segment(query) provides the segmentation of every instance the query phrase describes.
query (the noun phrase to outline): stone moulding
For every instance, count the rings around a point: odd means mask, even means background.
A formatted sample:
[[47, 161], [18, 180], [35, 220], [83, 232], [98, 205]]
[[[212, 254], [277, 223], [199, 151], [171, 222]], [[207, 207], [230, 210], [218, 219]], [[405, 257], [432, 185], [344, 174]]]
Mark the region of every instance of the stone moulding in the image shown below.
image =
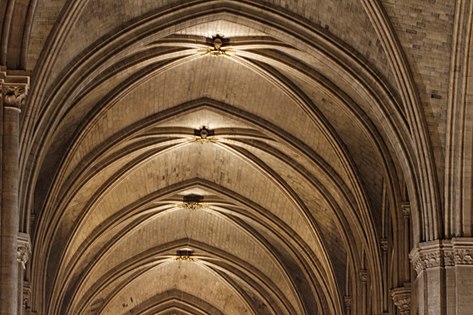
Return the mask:
[[450, 240], [435, 241], [420, 243], [418, 247], [414, 248], [409, 255], [412, 263], [418, 275], [423, 271], [427, 269], [439, 267], [449, 267], [461, 265], [473, 265], [473, 238], [453, 238]]

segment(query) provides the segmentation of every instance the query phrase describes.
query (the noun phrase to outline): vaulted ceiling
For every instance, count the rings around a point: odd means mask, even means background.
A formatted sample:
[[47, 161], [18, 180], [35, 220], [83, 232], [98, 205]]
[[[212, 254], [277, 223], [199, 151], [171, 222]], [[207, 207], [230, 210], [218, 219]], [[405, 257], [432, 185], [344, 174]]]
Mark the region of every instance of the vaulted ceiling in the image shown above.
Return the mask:
[[[36, 1], [31, 11], [21, 11], [32, 30], [25, 35], [30, 49], [3, 55], [3, 59], [32, 70], [32, 83], [23, 120], [21, 166], [29, 185], [23, 184], [23, 202], [35, 217], [23, 221], [35, 231], [31, 280], [34, 290], [32, 307], [42, 314], [342, 314], [351, 296], [356, 309], [361, 288], [358, 279], [360, 270], [368, 272], [373, 311], [382, 312], [391, 302], [383, 301], [388, 286], [382, 278], [382, 240], [389, 240], [389, 250], [396, 253], [397, 222], [402, 220], [398, 204], [410, 198], [415, 240], [431, 239], [438, 231], [439, 177], [444, 157], [434, 160], [441, 152], [445, 123], [433, 124], [446, 116], [446, 105], [439, 101], [424, 106], [430, 114], [425, 119], [422, 105], [434, 89], [441, 98], [448, 87], [431, 82], [426, 70], [429, 61], [414, 61], [407, 34], [396, 31], [411, 22], [402, 13], [410, 2], [344, 1], [90, 1]], [[422, 18], [423, 23], [439, 23], [430, 33], [451, 34], [452, 7], [443, 22]], [[186, 197], [196, 195], [203, 199], [197, 204], [186, 202]], [[205, 139], [198, 134], [203, 127], [214, 133]], [[448, 78], [448, 61], [437, 75]], [[446, 53], [440, 45], [431, 58]], [[399, 280], [393, 266], [391, 284]], [[190, 258], [179, 254], [183, 250], [192, 250]], [[424, 90], [415, 86], [421, 81]]]

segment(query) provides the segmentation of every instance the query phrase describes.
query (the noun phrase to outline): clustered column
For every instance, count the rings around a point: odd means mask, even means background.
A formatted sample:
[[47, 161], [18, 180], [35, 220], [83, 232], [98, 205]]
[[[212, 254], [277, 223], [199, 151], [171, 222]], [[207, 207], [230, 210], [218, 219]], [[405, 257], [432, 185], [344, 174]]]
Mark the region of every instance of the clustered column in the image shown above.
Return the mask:
[[462, 237], [464, 238], [453, 238], [449, 240], [434, 241], [421, 243], [412, 251], [410, 256], [417, 273], [419, 314], [434, 314], [438, 315], [451, 314], [470, 314], [473, 307], [473, 301], [470, 296], [473, 291], [473, 238]]
[[18, 169], [19, 159], [19, 130], [21, 106], [24, 102], [28, 87], [29, 78], [24, 76], [12, 76], [8, 75], [4, 72], [0, 72], [0, 91], [2, 111], [2, 131], [1, 196], [1, 231], [0, 244], [1, 248], [0, 271], [1, 280], [0, 285], [0, 315], [8, 315], [17, 314], [20, 305], [19, 298], [19, 277], [18, 246], [19, 224], [19, 207], [18, 203], [19, 179]]
[[345, 296], [344, 298], [345, 310], [345, 314], [347, 315], [351, 315], [352, 300], [350, 296]]
[[359, 271], [359, 277], [361, 284], [361, 314], [368, 314], [368, 302], [367, 304], [368, 296], [368, 274], [367, 270], [364, 269]]
[[401, 204], [401, 209], [403, 217], [402, 237], [400, 239], [400, 257], [402, 262], [405, 262], [400, 267], [400, 280], [403, 282], [401, 287], [391, 289], [391, 294], [394, 304], [398, 309], [400, 315], [409, 315], [411, 307], [411, 293], [410, 274], [411, 270], [408, 257], [409, 257], [409, 249], [411, 248], [410, 237], [410, 216], [411, 214], [409, 201]]

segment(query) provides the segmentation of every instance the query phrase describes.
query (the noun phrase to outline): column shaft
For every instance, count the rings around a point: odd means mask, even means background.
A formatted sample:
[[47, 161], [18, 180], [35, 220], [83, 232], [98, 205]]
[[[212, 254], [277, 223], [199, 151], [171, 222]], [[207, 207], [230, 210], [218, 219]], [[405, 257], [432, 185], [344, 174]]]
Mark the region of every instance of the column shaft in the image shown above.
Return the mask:
[[367, 270], [363, 270], [365, 269], [359, 271], [359, 276], [361, 284], [361, 301], [360, 305], [361, 309], [361, 314], [368, 314], [368, 275]]
[[1, 295], [0, 300], [0, 315], [7, 315], [17, 314], [18, 300], [18, 272], [17, 249], [17, 240], [19, 228], [18, 187], [19, 129], [19, 119], [20, 109], [4, 103], [3, 112], [3, 135], [2, 139], [3, 143], [2, 178], [2, 206], [1, 229], [1, 257], [0, 272], [1, 276], [0, 291]]
[[2, 143], [1, 172], [1, 200], [0, 243], [1, 250], [0, 263], [0, 315], [13, 315], [18, 314], [19, 308], [19, 292], [18, 287], [20, 279], [19, 280], [18, 245], [20, 212], [19, 209], [19, 155], [20, 109], [24, 102], [29, 84], [29, 76], [9, 75], [6, 72], [0, 71], [0, 104], [3, 116], [1, 129], [2, 133], [1, 138]]

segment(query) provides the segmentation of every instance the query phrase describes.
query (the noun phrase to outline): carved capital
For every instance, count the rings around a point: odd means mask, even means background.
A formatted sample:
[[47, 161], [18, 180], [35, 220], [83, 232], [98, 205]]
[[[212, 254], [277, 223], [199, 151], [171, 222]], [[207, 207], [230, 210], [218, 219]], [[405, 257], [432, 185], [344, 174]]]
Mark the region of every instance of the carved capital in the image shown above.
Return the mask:
[[448, 252], [451, 248], [449, 244], [440, 242], [428, 242], [419, 244], [419, 247], [414, 249], [410, 254], [411, 261], [417, 273], [418, 274], [427, 269], [445, 266], [444, 259], [444, 252], [446, 249]]
[[454, 259], [455, 265], [473, 265], [473, 250], [461, 249], [457, 249], [459, 250], [455, 250], [454, 255]]
[[399, 310], [401, 315], [408, 315], [410, 312], [411, 294], [411, 290], [410, 286], [406, 286], [402, 287], [393, 289], [391, 294], [393, 301], [393, 302]]
[[26, 269], [26, 265], [29, 259], [31, 252], [31, 244], [29, 234], [21, 233], [19, 233], [17, 243], [18, 241], [17, 250], [17, 261], [22, 265], [23, 269]]
[[344, 296], [344, 301], [345, 307], [346, 309], [350, 309], [352, 305], [352, 300], [351, 296]]
[[359, 271], [359, 277], [362, 283], [363, 282], [367, 282], [368, 280], [368, 274], [367, 270], [363, 270], [365, 269]]
[[452, 238], [453, 255], [454, 265], [473, 265], [473, 238]]
[[401, 208], [402, 213], [405, 217], [409, 217], [411, 213], [411, 209], [410, 204], [409, 202], [402, 202], [400, 206]]
[[382, 251], [386, 252], [388, 249], [388, 242], [386, 238], [384, 238], [380, 240], [380, 246], [382, 250]]
[[24, 87], [20, 86], [6, 86], [4, 85], [2, 89], [3, 100], [4, 106], [10, 107], [14, 107], [20, 109], [24, 103], [24, 101], [26, 96], [26, 92]]
[[24, 103], [28, 91], [29, 85], [29, 76], [8, 75], [6, 72], [0, 72], [0, 96], [3, 106], [13, 108], [20, 109]]
[[410, 253], [411, 261], [418, 275], [424, 270], [437, 267], [449, 267], [461, 265], [473, 265], [473, 238], [454, 238], [450, 240], [435, 241], [422, 243]]
[[444, 266], [454, 266], [455, 264], [455, 258], [454, 250], [450, 248], [447, 248], [443, 250], [443, 260]]

